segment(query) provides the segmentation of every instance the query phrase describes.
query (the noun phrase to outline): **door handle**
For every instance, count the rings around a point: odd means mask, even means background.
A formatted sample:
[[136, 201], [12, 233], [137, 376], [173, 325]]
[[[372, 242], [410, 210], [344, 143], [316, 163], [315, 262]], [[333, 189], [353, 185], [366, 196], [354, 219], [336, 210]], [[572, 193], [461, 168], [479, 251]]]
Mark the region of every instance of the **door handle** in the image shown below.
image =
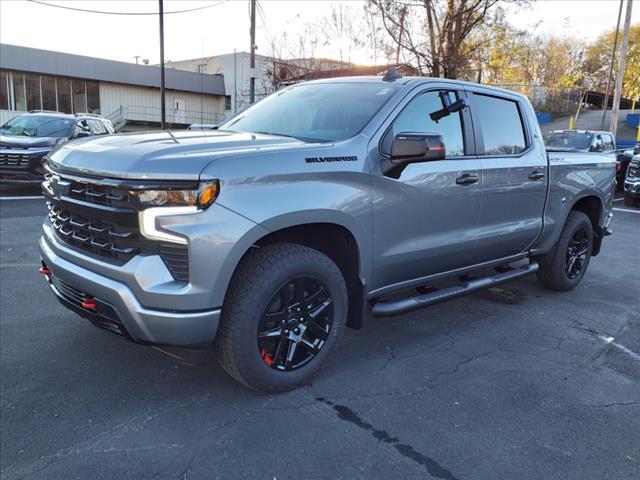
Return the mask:
[[479, 178], [476, 174], [465, 173], [460, 176], [456, 178], [456, 184], [459, 185], [470, 185], [478, 182]]
[[545, 174], [541, 172], [535, 171], [531, 173], [528, 178], [533, 181], [536, 181], [541, 179], [545, 177]]

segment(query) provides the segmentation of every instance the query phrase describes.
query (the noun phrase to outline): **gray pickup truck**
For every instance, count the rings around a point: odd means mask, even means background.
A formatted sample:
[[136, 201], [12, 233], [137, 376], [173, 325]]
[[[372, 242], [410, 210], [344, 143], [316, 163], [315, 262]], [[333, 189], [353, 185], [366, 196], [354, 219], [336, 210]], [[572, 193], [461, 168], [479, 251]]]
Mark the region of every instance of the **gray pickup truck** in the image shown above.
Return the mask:
[[579, 283], [609, 230], [615, 181], [615, 159], [597, 153], [547, 152], [531, 104], [520, 94], [470, 83], [426, 78], [404, 78], [390, 71], [385, 77], [345, 78], [305, 83], [280, 90], [214, 131], [171, 131], [115, 135], [63, 144], [50, 155], [43, 189], [49, 209], [39, 244], [42, 261], [41, 270], [57, 299], [98, 326], [136, 342], [164, 348], [213, 346], [223, 367], [236, 380], [256, 390], [275, 391], [291, 389], [307, 381], [327, 361], [345, 326], [360, 330], [371, 316], [385, 317], [399, 314], [535, 273], [544, 287], [569, 291]]

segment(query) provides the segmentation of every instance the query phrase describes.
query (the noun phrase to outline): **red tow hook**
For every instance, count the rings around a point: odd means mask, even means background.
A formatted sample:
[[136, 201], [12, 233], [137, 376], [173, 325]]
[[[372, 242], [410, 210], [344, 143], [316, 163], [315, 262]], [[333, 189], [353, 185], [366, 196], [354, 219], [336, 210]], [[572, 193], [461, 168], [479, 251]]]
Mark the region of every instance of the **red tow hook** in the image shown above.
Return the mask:
[[85, 298], [82, 302], [81, 306], [86, 309], [91, 310], [95, 310], [97, 305], [96, 304], [95, 300], [92, 298]]
[[48, 276], [52, 273], [51, 272], [49, 268], [45, 266], [43, 266], [38, 269], [38, 272], [43, 275]]

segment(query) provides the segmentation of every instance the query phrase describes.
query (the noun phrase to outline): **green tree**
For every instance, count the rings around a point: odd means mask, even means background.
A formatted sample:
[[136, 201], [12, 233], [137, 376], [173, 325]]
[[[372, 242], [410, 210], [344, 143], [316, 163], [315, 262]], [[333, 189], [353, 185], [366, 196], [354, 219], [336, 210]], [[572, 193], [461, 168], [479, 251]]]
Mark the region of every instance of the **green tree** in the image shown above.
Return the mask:
[[[586, 75], [584, 85], [593, 90], [604, 91], [606, 87], [609, 71], [611, 56], [611, 51], [614, 41], [615, 29], [604, 33], [587, 48], [584, 56], [583, 69]], [[623, 97], [630, 98], [640, 98], [640, 22], [630, 26], [628, 48], [626, 62], [626, 68], [623, 83]], [[617, 66], [622, 33], [620, 31], [618, 41], [618, 50], [615, 61]]]

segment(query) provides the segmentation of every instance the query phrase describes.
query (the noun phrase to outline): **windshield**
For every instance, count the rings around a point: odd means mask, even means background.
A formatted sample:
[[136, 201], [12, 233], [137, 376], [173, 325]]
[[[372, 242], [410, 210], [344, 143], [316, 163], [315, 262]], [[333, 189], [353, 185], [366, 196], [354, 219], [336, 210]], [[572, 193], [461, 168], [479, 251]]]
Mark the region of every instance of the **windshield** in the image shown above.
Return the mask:
[[13, 118], [0, 127], [0, 133], [4, 135], [13, 136], [23, 135], [33, 137], [65, 137], [69, 136], [73, 121], [72, 119], [48, 116], [22, 115]]
[[547, 148], [555, 148], [573, 150], [588, 151], [592, 141], [592, 134], [583, 132], [555, 132], [547, 134], [544, 138], [545, 144]]
[[298, 85], [278, 92], [265, 99], [221, 127], [226, 130], [271, 134], [292, 137], [305, 141], [313, 141], [330, 142], [343, 140], [351, 137], [358, 133], [398, 89], [396, 85], [387, 85], [381, 83], [343, 83]]

